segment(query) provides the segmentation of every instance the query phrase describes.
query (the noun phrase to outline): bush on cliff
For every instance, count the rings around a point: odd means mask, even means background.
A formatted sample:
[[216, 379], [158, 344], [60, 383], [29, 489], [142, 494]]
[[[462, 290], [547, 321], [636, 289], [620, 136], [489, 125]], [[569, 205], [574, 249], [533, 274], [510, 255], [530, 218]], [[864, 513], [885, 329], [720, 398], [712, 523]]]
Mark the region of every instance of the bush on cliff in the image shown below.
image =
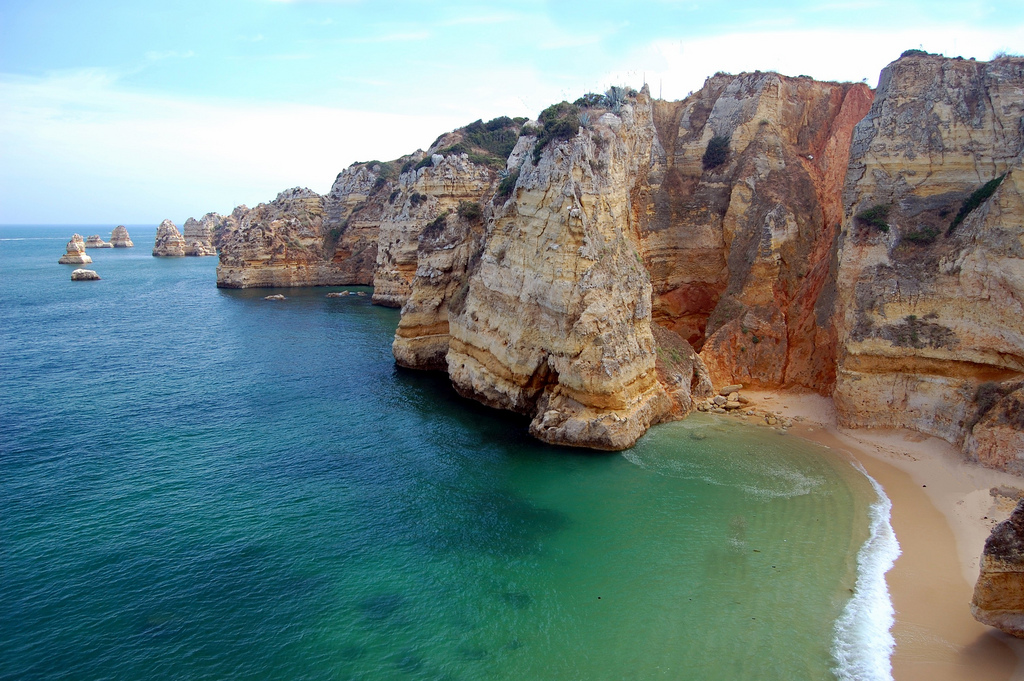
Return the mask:
[[457, 208], [458, 215], [464, 219], [471, 222], [479, 220], [482, 216], [483, 213], [481, 205], [477, 202], [469, 201], [460, 201]]
[[517, 169], [515, 172], [507, 174], [500, 182], [497, 189], [496, 198], [505, 198], [511, 195], [519, 178], [519, 172]]
[[963, 222], [966, 216], [992, 196], [1001, 183], [1005, 176], [1005, 174], [992, 179], [976, 190], [964, 201], [952, 222], [947, 232], [947, 235], [951, 234], [956, 227]]
[[711, 138], [702, 159], [702, 166], [704, 170], [710, 170], [720, 166], [725, 163], [728, 157], [731, 138], [725, 135], [716, 135]]
[[887, 219], [892, 206], [889, 204], [879, 204], [857, 214], [856, 219], [865, 224], [875, 227], [886, 234], [889, 230]]
[[571, 139], [576, 135], [579, 129], [579, 107], [564, 101], [557, 104], [552, 105], [542, 111], [538, 118], [538, 122], [542, 125], [533, 154], [534, 164], [539, 161], [543, 149], [549, 142]]

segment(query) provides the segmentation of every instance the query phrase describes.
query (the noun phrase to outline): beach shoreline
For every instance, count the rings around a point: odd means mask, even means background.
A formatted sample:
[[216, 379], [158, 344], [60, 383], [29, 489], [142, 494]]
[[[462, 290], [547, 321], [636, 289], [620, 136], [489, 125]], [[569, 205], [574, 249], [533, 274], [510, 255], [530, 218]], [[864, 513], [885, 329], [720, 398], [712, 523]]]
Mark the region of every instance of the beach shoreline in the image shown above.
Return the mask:
[[896, 614], [892, 632], [897, 644], [892, 657], [893, 679], [899, 680], [1024, 679], [1024, 642], [974, 621], [969, 607], [984, 542], [994, 525], [1007, 517], [1016, 503], [1005, 497], [990, 494], [992, 486], [1024, 487], [1024, 479], [967, 462], [945, 441], [907, 430], [839, 428], [831, 399], [812, 393], [745, 390], [744, 394], [757, 412], [778, 412], [795, 422], [789, 433], [846, 454], [862, 466], [882, 487], [892, 503], [891, 521], [902, 553], [885, 577]]

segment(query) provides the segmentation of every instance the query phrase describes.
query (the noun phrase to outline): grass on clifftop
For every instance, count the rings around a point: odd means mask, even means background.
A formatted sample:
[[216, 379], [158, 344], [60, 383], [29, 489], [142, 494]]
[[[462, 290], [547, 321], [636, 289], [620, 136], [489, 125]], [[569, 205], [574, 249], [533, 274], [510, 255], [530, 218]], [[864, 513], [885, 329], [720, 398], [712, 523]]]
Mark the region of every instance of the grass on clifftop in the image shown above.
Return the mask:
[[[471, 162], [502, 170], [522, 131], [522, 127], [527, 119], [519, 117], [513, 118], [503, 116], [485, 122], [478, 120], [453, 132], [462, 139], [434, 152], [445, 156], [453, 154], [467, 154]], [[417, 169], [431, 165], [431, 155], [428, 155], [414, 167]]]

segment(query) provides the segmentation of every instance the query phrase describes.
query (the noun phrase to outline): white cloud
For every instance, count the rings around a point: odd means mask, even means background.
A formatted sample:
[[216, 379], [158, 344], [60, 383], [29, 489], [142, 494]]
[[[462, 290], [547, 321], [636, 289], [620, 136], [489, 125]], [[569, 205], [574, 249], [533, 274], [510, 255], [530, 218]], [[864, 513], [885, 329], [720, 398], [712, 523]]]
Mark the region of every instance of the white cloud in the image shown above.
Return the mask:
[[427, 145], [439, 134], [464, 122], [452, 116], [401, 115], [300, 105], [178, 99], [122, 91], [111, 76], [95, 69], [38, 79], [0, 75], [0, 146], [5, 160], [0, 169], [0, 222], [153, 222], [168, 217], [177, 221], [212, 210], [227, 212], [236, 204], [271, 200], [283, 188], [300, 185], [325, 193], [338, 172], [355, 160], [392, 158]]
[[632, 66], [605, 74], [606, 83], [622, 83], [639, 87], [645, 75], [654, 96], [658, 96], [660, 86], [664, 99], [679, 99], [700, 88], [707, 77], [717, 72], [774, 71], [793, 76], [805, 74], [820, 80], [860, 81], [864, 78], [874, 88], [881, 69], [907, 49], [920, 47], [931, 52], [982, 60], [990, 58], [996, 45], [1014, 45], [1019, 52], [1024, 45], [1024, 26], [1008, 25], [995, 30], [917, 27], [913, 29], [864, 31], [816, 30], [749, 32], [709, 36], [696, 40], [656, 41], [636, 50], [622, 61]]

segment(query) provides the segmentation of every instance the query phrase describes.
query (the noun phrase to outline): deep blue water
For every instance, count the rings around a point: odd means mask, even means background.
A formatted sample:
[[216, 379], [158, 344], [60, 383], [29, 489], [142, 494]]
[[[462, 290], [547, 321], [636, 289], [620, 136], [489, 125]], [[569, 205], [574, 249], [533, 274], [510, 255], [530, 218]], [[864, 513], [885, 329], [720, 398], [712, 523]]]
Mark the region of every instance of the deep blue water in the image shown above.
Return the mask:
[[[527, 436], [524, 420], [462, 400], [441, 376], [397, 369], [389, 351], [399, 312], [372, 305], [368, 297], [325, 298], [328, 289], [230, 291], [215, 289], [216, 258], [156, 259], [150, 255], [155, 227], [129, 227], [135, 249], [89, 249], [99, 282], [70, 282], [71, 267], [56, 264], [71, 233], [108, 235], [111, 227], [5, 227], [0, 233], [0, 679], [832, 679], [834, 624], [855, 586], [857, 552], [867, 536], [873, 489], [845, 460], [800, 440], [706, 416], [655, 428], [630, 453], [600, 454], [544, 446]], [[279, 291], [288, 300], [270, 303], [262, 297]]]

